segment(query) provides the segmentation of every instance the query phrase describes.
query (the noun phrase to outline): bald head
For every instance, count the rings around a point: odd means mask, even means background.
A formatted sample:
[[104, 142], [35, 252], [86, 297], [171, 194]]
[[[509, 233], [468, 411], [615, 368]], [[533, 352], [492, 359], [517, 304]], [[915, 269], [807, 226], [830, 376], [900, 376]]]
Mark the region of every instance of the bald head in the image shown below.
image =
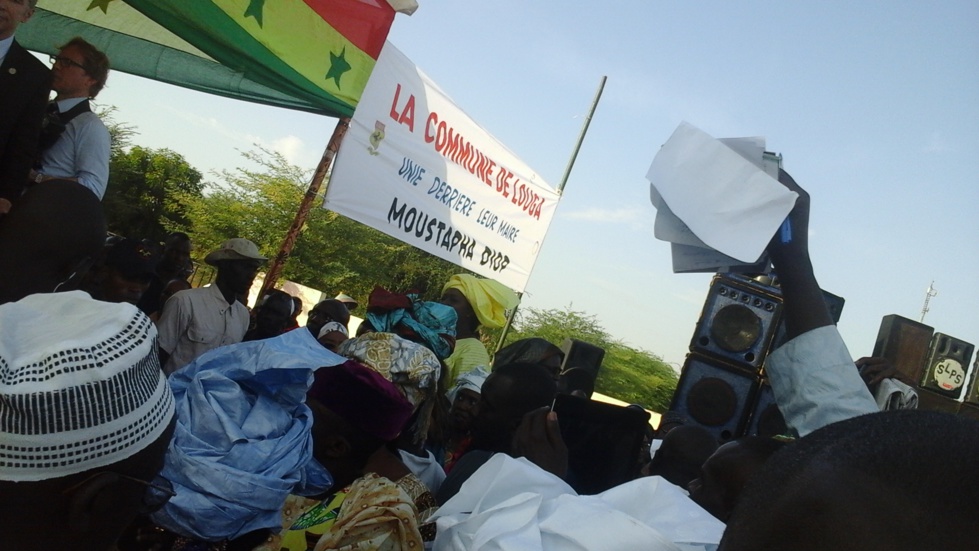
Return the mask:
[[100, 252], [106, 237], [106, 223], [101, 203], [91, 191], [76, 182], [53, 180], [34, 186], [22, 197], [14, 209], [0, 221], [0, 304], [16, 301], [34, 293], [54, 291], [60, 284], [59, 290], [73, 290]]

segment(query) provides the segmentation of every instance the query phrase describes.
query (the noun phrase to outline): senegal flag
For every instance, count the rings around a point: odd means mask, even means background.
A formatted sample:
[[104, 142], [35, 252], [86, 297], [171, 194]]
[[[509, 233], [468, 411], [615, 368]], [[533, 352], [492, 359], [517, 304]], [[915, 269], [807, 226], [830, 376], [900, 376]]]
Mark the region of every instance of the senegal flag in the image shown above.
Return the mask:
[[29, 49], [50, 54], [75, 35], [83, 37], [108, 55], [112, 69], [228, 97], [338, 117], [352, 115], [383, 45], [396, 11], [411, 13], [418, 4], [410, 0], [40, 0], [34, 18], [17, 29], [17, 41]]

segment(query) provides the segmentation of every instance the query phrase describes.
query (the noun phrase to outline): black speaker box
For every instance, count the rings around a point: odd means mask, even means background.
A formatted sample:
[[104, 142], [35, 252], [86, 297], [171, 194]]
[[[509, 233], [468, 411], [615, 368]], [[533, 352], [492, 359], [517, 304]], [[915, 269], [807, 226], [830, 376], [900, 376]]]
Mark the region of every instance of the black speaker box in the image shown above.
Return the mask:
[[725, 442], [738, 437], [743, 433], [758, 389], [758, 377], [745, 371], [739, 367], [724, 363], [716, 359], [691, 353], [687, 356], [669, 410], [678, 412], [695, 424], [702, 426], [714, 434], [719, 442]]
[[715, 357], [753, 373], [757, 372], [768, 353], [781, 313], [782, 304], [777, 289], [759, 283], [747, 278], [726, 274], [718, 274], [713, 279], [705, 304], [690, 345], [691, 352]]
[[956, 400], [960, 398], [967, 387], [967, 376], [975, 345], [941, 333], [935, 333], [931, 340], [923, 378], [921, 379], [920, 386]]
[[924, 324], [896, 315], [883, 316], [872, 356], [887, 358], [892, 365], [911, 380], [916, 382], [921, 381], [929, 346], [934, 329]]
[[[834, 324], [838, 324], [841, 317], [843, 308], [845, 304], [844, 298], [826, 291], [822, 290], [823, 297], [829, 311]], [[785, 323], [783, 316], [778, 325], [771, 349], [774, 350], [783, 345], [787, 341]]]
[[582, 341], [574, 339], [565, 339], [561, 347], [564, 353], [564, 358], [561, 368], [562, 372], [575, 367], [585, 368], [593, 374], [593, 378], [597, 376], [601, 367], [605, 353], [604, 349], [595, 345]]
[[979, 406], [979, 355], [977, 355], [972, 368], [971, 378], [968, 391], [965, 398], [965, 403]]
[[775, 401], [774, 395], [771, 387], [767, 381], [763, 380], [755, 398], [748, 425], [745, 435], [752, 436], [770, 437], [787, 434], [788, 430], [785, 420]]
[[930, 390], [919, 387], [915, 389], [918, 395], [918, 409], [922, 410], [939, 411], [953, 414], [958, 413], [959, 409], [960, 403], [944, 395], [930, 391]]
[[979, 405], [971, 403], [962, 403], [959, 410], [958, 415], [975, 420], [979, 420]]

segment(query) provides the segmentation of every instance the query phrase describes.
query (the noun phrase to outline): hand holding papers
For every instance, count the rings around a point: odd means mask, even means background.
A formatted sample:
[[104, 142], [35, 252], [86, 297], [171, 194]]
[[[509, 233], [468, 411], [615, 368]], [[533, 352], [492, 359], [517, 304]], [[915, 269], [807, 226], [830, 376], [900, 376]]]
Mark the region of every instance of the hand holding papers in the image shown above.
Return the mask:
[[651, 183], [651, 201], [657, 209], [654, 233], [657, 238], [672, 243], [674, 272], [764, 271], [767, 266], [766, 246], [794, 205], [797, 194], [788, 190], [778, 182], [778, 158], [766, 152], [763, 138], [742, 138], [718, 140], [687, 123], [682, 122], [654, 159], [647, 175]]

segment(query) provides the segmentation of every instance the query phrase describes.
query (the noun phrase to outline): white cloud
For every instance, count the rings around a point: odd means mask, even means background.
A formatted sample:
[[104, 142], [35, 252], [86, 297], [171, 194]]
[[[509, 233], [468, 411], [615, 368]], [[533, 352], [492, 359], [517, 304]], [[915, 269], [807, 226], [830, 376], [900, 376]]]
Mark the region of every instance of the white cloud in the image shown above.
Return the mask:
[[289, 135], [284, 137], [273, 140], [269, 145], [272, 149], [285, 157], [288, 162], [295, 165], [299, 165], [307, 157], [303, 141], [298, 137], [293, 135]]
[[244, 151], [249, 151], [257, 145], [271, 150], [283, 155], [289, 163], [308, 169], [315, 167], [320, 158], [320, 154], [310, 149], [300, 137], [292, 134], [276, 138], [271, 138], [234, 130], [215, 117], [202, 116], [164, 104], [164, 107], [181, 119], [194, 126], [228, 140], [233, 148]]
[[591, 208], [561, 213], [561, 216], [569, 219], [593, 222], [623, 224], [627, 225], [634, 230], [640, 230], [647, 226], [650, 219], [649, 209], [632, 206], [634, 207], [616, 208], [612, 209], [604, 208]]

